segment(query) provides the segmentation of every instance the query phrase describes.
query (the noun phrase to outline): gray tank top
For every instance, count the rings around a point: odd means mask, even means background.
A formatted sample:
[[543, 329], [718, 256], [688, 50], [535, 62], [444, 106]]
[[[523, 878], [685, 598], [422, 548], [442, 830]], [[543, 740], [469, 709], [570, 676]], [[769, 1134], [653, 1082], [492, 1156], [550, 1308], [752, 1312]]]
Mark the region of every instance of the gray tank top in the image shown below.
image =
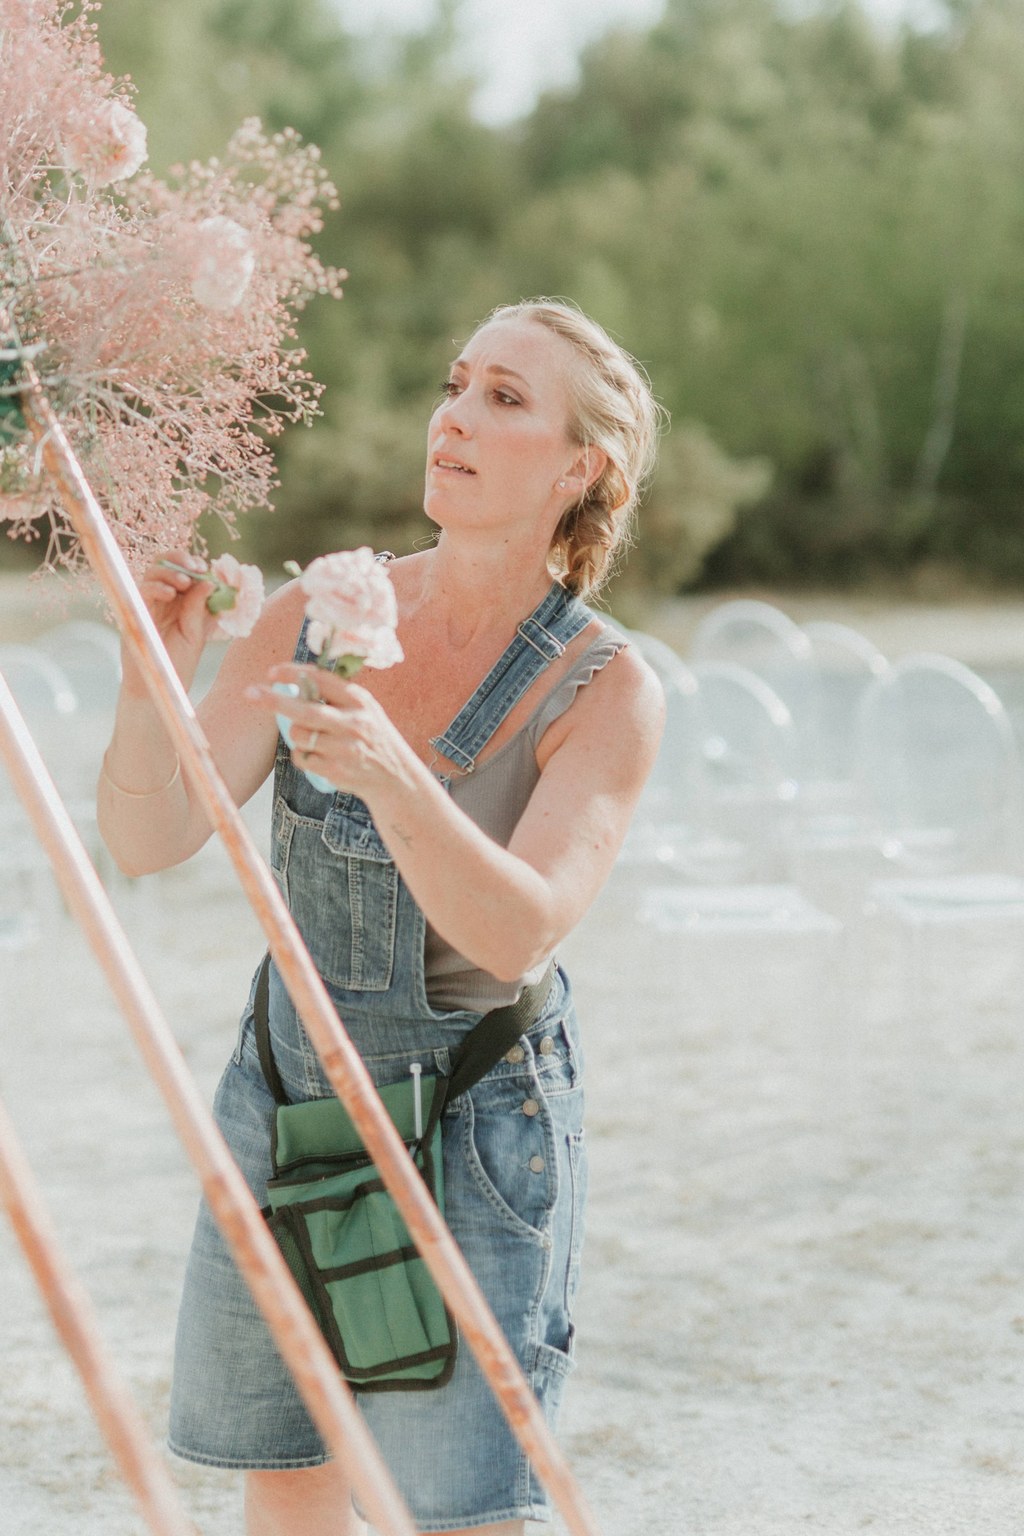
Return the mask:
[[[540, 777], [536, 759], [536, 749], [547, 728], [570, 707], [579, 688], [586, 685], [626, 644], [622, 636], [606, 628], [586, 646], [568, 672], [539, 702], [525, 723], [494, 755], [469, 774], [453, 776], [449, 787], [453, 799], [476, 824], [502, 846], [506, 848]], [[515, 1000], [523, 985], [539, 980], [547, 966], [548, 956], [537, 968], [515, 982], [502, 982], [476, 967], [445, 942], [428, 923], [424, 950], [426, 991], [432, 1008], [484, 1010]]]

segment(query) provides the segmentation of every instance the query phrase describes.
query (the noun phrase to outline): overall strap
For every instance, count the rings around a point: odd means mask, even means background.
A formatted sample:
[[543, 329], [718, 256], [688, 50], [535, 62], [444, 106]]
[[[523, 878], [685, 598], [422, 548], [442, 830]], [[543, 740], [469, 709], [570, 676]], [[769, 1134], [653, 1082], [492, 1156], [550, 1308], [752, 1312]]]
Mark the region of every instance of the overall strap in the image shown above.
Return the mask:
[[587, 626], [592, 615], [581, 601], [556, 582], [533, 614], [519, 625], [515, 636], [500, 658], [444, 733], [431, 739], [430, 745], [465, 773], [473, 772], [477, 757], [505, 718], [547, 666], [564, 653], [569, 642]]
[[[443, 1103], [472, 1088], [507, 1053], [538, 1018], [549, 993], [554, 974], [553, 961], [539, 982], [524, 988], [516, 1002], [489, 1010], [469, 1033], [455, 1052], [445, 1092], [438, 1103]], [[290, 1101], [285, 1091], [274, 1059], [269, 1030], [269, 973], [270, 953], [264, 956], [258, 975], [254, 1001], [254, 1021], [259, 1061], [269, 1090], [278, 1105], [288, 1105]]]

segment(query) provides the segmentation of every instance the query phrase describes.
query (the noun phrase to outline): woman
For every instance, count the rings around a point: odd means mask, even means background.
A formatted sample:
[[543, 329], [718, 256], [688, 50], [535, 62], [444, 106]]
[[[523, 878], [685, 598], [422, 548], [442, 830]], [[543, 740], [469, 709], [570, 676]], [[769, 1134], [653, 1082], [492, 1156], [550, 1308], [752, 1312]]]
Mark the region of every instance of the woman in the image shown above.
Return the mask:
[[[608, 875], [658, 745], [664, 708], [659, 685], [640, 658], [584, 607], [626, 535], [640, 485], [652, 461], [658, 413], [640, 370], [599, 328], [571, 307], [540, 301], [497, 309], [462, 349], [429, 426], [424, 510], [440, 531], [434, 548], [391, 562], [405, 662], [351, 682], [317, 671], [320, 701], [283, 702], [272, 683], [298, 681], [311, 670], [298, 583], [276, 592], [249, 639], [234, 642], [199, 713], [225, 780], [240, 804], [275, 772], [272, 866], [346, 1027], [379, 1085], [406, 1075], [413, 1058], [447, 1066], [448, 1053], [480, 1016], [544, 975], [555, 948], [584, 914]], [[568, 979], [558, 970], [538, 1020], [494, 1070], [444, 1112], [446, 1216], [550, 1419], [569, 1368], [585, 1177], [579, 1050]], [[204, 1207], [196, 1230], [179, 1321], [170, 1435], [176, 1453], [208, 1464], [245, 1468], [248, 1536], [345, 1536], [359, 1529], [345, 1478], [330, 1462]], [[524, 1519], [547, 1519], [546, 1499], [464, 1346], [449, 1385], [428, 1393], [363, 1394], [360, 1401], [421, 1531], [521, 1536]], [[177, 863], [202, 846], [210, 831], [129, 656], [99, 800], [102, 831], [123, 870], [137, 874]], [[258, 1199], [265, 1201], [272, 1102], [258, 1067], [249, 1001], [235, 1052], [219, 1088], [214, 1112]], [[152, 566], [141, 589], [183, 680], [190, 684], [213, 621], [205, 610], [206, 585]], [[277, 973], [271, 968], [270, 1013], [274, 1057], [292, 1100], [332, 1093]], [[518, 683], [465, 707], [501, 657]], [[279, 737], [274, 712], [291, 716], [292, 751]], [[332, 798], [311, 787], [306, 768], [338, 787]]]

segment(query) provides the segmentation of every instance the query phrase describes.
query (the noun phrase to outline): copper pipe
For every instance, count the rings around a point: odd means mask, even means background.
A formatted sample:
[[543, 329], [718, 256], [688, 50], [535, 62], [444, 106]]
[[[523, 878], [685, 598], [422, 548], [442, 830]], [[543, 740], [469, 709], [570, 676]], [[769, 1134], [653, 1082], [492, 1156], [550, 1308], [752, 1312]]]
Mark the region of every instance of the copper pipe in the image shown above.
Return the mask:
[[167, 1467], [154, 1449], [139, 1411], [104, 1348], [89, 1298], [62, 1258], [44, 1201], [5, 1107], [0, 1100], [0, 1196], [56, 1328], [81, 1377], [95, 1417], [127, 1484], [131, 1488], [148, 1526], [158, 1536], [197, 1536], [197, 1529], [185, 1513]]

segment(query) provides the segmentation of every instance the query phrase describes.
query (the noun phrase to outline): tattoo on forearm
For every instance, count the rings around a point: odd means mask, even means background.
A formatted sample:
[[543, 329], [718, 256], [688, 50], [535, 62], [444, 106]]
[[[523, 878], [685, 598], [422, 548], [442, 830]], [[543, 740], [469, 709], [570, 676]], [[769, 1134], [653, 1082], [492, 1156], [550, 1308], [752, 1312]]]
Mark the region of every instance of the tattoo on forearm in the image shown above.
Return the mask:
[[400, 825], [392, 822], [390, 830], [407, 846], [411, 846], [413, 839], [413, 835]]

